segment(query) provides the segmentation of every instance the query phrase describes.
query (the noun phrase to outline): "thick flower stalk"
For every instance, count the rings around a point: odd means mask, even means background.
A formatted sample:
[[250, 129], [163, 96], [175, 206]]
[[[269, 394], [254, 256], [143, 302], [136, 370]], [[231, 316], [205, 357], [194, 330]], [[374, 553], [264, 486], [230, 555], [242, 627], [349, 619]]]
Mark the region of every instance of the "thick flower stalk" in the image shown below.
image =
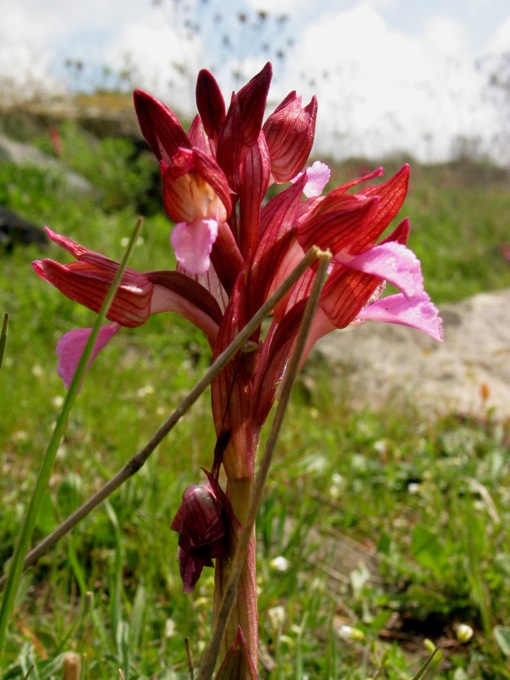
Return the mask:
[[[410, 170], [407, 165], [384, 183], [373, 183], [382, 173], [381, 169], [324, 193], [330, 170], [320, 161], [307, 166], [315, 131], [317, 108], [315, 97], [305, 106], [294, 91], [264, 120], [272, 69], [269, 63], [249, 83], [232, 96], [227, 107], [215, 78], [206, 70], [200, 72], [197, 83], [197, 115], [186, 132], [173, 111], [145, 92], [135, 90], [134, 103], [143, 135], [160, 163], [164, 206], [174, 225], [170, 238], [178, 264], [177, 271], [140, 273], [126, 270], [95, 354], [122, 326], [129, 327], [145, 324], [154, 312], [177, 311], [205, 331], [214, 359], [223, 351], [313, 245], [331, 253], [332, 261], [308, 338], [303, 362], [318, 339], [333, 330], [374, 319], [416, 327], [439, 341], [442, 337], [441, 321], [424, 288], [419, 261], [407, 247], [410, 228], [407, 218], [392, 228], [407, 193]], [[192, 591], [203, 568], [215, 564], [215, 609], [216, 613], [228, 576], [236, 538], [246, 516], [255, 473], [257, 451], [262, 430], [287, 367], [315, 275], [311, 266], [275, 307], [264, 334], [260, 327], [212, 384], [212, 411], [217, 437], [206, 484], [187, 489], [171, 527], [179, 533], [179, 562], [185, 591]], [[46, 259], [34, 263], [35, 271], [69, 297], [97, 312], [117, 266], [114, 262], [50, 231], [49, 236], [78, 260], [66, 266]], [[255, 540], [252, 536], [236, 604], [225, 636], [219, 677], [229, 677], [233, 667], [243, 667], [246, 677], [256, 677], [258, 634], [255, 556]], [[70, 331], [59, 344], [61, 374], [68, 383], [77, 363], [84, 331]], [[267, 201], [267, 190], [273, 184], [285, 185]], [[397, 293], [384, 297], [385, 281], [392, 283]], [[218, 477], [223, 468], [227, 485], [222, 489]]]

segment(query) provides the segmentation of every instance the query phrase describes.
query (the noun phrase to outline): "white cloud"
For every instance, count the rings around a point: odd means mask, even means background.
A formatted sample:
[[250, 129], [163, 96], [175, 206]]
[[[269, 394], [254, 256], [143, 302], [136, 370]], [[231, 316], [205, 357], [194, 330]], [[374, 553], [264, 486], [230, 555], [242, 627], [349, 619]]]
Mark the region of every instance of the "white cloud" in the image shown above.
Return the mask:
[[248, 0], [248, 5], [256, 11], [261, 11], [273, 14], [285, 14], [291, 12], [295, 12], [298, 8], [307, 4], [309, 0], [279, 0], [276, 7], [277, 11], [275, 13], [275, 4], [274, 0]]
[[463, 26], [443, 16], [432, 18], [418, 37], [411, 37], [390, 27], [379, 12], [368, 4], [362, 3], [349, 10], [321, 16], [304, 31], [297, 44], [295, 53], [289, 56], [294, 83], [305, 68], [310, 81], [304, 85], [307, 96], [315, 92], [318, 96], [320, 122], [317, 147], [323, 153], [335, 148], [338, 154], [384, 154], [399, 146], [422, 159], [435, 160], [448, 155], [452, 138], [458, 135], [474, 135], [478, 123], [472, 109], [479, 103], [479, 83], [467, 49]]
[[488, 44], [488, 54], [497, 54], [503, 52], [510, 52], [510, 15], [507, 20], [502, 23], [498, 28], [491, 39]]
[[[272, 99], [281, 99], [290, 89], [297, 89], [307, 100], [315, 93], [319, 100], [319, 147], [329, 152], [384, 153], [399, 145], [425, 159], [447, 154], [453, 135], [477, 135], [493, 124], [487, 106], [480, 103], [480, 75], [475, 72], [466, 32], [467, 13], [452, 15], [453, 2], [434, 2], [427, 21], [417, 24], [413, 13], [408, 31], [400, 21], [398, 31], [391, 20], [404, 0], [345, 0], [350, 9], [338, 10], [338, 0], [326, 0], [317, 7], [303, 0], [246, 0], [255, 9], [289, 15], [288, 29], [293, 31], [294, 46], [286, 49], [286, 60], [276, 63]], [[229, 72], [240, 67], [245, 78], [251, 77], [266, 61], [249, 50], [234, 61], [228, 50], [220, 55], [211, 52], [211, 30], [204, 15], [192, 14], [202, 20], [199, 33], [185, 40], [170, 1], [157, 8], [148, 0], [89, 0], [70, 4], [68, 0], [20, 0], [4, 5], [0, 27], [0, 80], [7, 75], [28, 91], [30, 81], [55, 87], [56, 69], [66, 56], [119, 70], [125, 66], [127, 56], [137, 85], [153, 91], [177, 108], [188, 108], [193, 98], [193, 85], [198, 69], [222, 62], [216, 73], [227, 97], [234, 84]], [[489, 45], [494, 53], [510, 46], [510, 18], [498, 26]], [[232, 0], [222, 15], [221, 31], [232, 32], [237, 27], [239, 0]], [[211, 17], [213, 4], [190, 0], [192, 7], [199, 7]], [[490, 4], [493, 8], [498, 0], [471, 0], [470, 7]], [[174, 60], [185, 67], [180, 75], [170, 64]], [[218, 32], [216, 46], [220, 45], [222, 35]], [[174, 81], [173, 89], [167, 86], [170, 79]]]

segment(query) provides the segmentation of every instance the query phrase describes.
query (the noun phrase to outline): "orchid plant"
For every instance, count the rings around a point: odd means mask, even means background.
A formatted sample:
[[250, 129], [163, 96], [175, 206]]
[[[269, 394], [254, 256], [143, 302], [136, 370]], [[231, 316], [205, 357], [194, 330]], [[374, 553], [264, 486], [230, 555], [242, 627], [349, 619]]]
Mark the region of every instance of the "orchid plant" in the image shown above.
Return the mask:
[[[327, 254], [327, 276], [319, 292], [298, 362], [301, 366], [318, 340], [331, 331], [370, 320], [406, 324], [442, 340], [441, 319], [425, 291], [419, 261], [406, 245], [410, 229], [408, 218], [390, 228], [405, 201], [410, 170], [406, 164], [385, 183], [371, 183], [383, 174], [382, 168], [325, 192], [331, 173], [321, 161], [307, 165], [314, 139], [318, 104], [314, 97], [307, 105], [292, 91], [264, 121], [272, 71], [269, 63], [226, 104], [215, 78], [205, 69], [198, 74], [196, 94], [198, 112], [187, 133], [172, 110], [146, 92], [135, 90], [134, 101], [141, 131], [160, 164], [164, 206], [174, 225], [169, 238], [178, 264], [176, 270], [141, 273], [126, 267], [108, 314], [109, 324], [101, 326], [91, 359], [122, 329], [142, 325], [155, 313], [178, 312], [204, 332], [216, 360], [313, 247]], [[234, 552], [251, 507], [261, 432], [274, 403], [280, 382], [284, 381], [317, 275], [317, 258], [312, 259], [288, 291], [274, 305], [263, 327], [259, 324], [229, 364], [213, 380], [211, 389], [212, 411], [217, 440], [205, 478], [185, 490], [171, 527], [178, 533], [178, 557], [184, 592], [192, 592], [204, 567], [215, 567], [214, 621], [218, 619], [231, 574]], [[251, 526], [237, 586], [235, 603], [223, 629], [217, 678], [257, 678], [258, 632], [255, 533]], [[76, 259], [65, 266], [48, 258], [34, 262], [34, 271], [71, 299], [98, 312], [120, 266], [116, 262], [48, 229], [48, 237]], [[67, 387], [71, 383], [91, 329], [73, 329], [57, 343], [58, 371]], [[397, 292], [384, 296], [385, 282], [391, 283]]]

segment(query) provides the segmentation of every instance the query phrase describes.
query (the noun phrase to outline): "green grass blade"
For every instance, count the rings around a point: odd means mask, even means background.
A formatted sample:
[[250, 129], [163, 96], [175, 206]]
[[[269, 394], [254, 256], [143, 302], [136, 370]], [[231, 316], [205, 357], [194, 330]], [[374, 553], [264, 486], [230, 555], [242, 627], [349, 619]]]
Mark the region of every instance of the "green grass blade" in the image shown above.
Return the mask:
[[[75, 401], [102, 323], [114, 298], [133, 247], [137, 239], [142, 223], [140, 218], [134, 229], [119, 268], [101, 308], [64, 401], [61, 412], [56, 422], [51, 439], [47, 447], [40, 472], [28, 506], [10, 565], [3, 598], [0, 607], [0, 658], [1, 658], [7, 627], [20, 581], [24, 562], [44, 496], [51, 474], [59, 445], [67, 424], [68, 418]], [[6, 324], [4, 320], [4, 329]]]
[[431, 664], [440, 648], [436, 647], [426, 661], [419, 670], [413, 677], [412, 680], [419, 680], [420, 678], [424, 678], [429, 669]]
[[6, 343], [7, 338], [8, 320], [8, 316], [7, 312], [4, 316], [4, 319], [0, 336], [0, 369], [1, 369]]

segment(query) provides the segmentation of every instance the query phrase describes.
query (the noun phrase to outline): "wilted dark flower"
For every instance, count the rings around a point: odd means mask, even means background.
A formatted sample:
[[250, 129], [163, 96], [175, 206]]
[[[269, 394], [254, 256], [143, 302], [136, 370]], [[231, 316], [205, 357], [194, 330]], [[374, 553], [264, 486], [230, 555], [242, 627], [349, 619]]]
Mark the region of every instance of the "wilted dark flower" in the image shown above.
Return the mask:
[[212, 559], [223, 556], [228, 548], [228, 536], [230, 520], [228, 510], [229, 506], [227, 498], [217, 482], [210, 474], [206, 472], [209, 480], [206, 484], [198, 486], [193, 484], [184, 491], [181, 504], [170, 527], [179, 534], [179, 552], [178, 557], [184, 592], [192, 592], [204, 566], [213, 567]]

